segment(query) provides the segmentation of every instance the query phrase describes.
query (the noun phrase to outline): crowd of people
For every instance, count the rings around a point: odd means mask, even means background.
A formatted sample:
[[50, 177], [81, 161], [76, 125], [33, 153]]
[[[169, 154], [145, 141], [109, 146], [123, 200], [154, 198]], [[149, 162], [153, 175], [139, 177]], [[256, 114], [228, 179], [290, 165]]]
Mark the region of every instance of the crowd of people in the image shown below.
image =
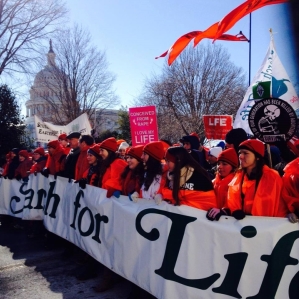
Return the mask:
[[[107, 139], [100, 143], [95, 144], [92, 135], [82, 135], [78, 132], [73, 132], [68, 135], [62, 134], [55, 140], [49, 142], [46, 149], [39, 147], [30, 154], [27, 150], [14, 148], [7, 154], [2, 176], [6, 178], [27, 181], [30, 174], [42, 173], [46, 178], [50, 175], [66, 177], [73, 180], [84, 190], [87, 184], [107, 190], [107, 198], [125, 195], [135, 204], [141, 199], [152, 200], [159, 205], [164, 201], [173, 205], [186, 205], [206, 211], [206, 218], [211, 221], [218, 220], [222, 215], [231, 216], [238, 220], [243, 219], [246, 215], [276, 217], [287, 217], [291, 223], [297, 223], [299, 216], [299, 139], [290, 146], [285, 142], [278, 142], [269, 146], [257, 139], [249, 139], [245, 131], [239, 127], [228, 132], [224, 141], [219, 142], [216, 146], [208, 148], [202, 145], [198, 135], [194, 133], [184, 136], [175, 144], [162, 140], [149, 143], [145, 145], [131, 146], [124, 140], [117, 140], [113, 137]], [[104, 281], [105, 285], [99, 286], [98, 291], [104, 291], [112, 286], [111, 274], [107, 268]], [[96, 266], [96, 261], [89, 259], [87, 270], [82, 278], [88, 278]], [[135, 288], [135, 298], [138, 298], [138, 289]]]

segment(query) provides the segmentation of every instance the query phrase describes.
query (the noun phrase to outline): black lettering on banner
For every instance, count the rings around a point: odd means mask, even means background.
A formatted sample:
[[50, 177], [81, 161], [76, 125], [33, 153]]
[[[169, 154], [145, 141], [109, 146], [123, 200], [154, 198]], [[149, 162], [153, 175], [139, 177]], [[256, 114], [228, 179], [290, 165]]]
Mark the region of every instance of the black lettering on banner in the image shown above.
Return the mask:
[[[277, 243], [272, 251], [271, 255], [262, 255], [260, 260], [267, 262], [268, 264], [266, 272], [264, 276], [262, 284], [259, 291], [257, 295], [246, 298], [248, 299], [274, 299], [283, 274], [284, 270], [287, 265], [298, 265], [298, 260], [289, 256], [292, 249], [294, 243], [299, 237], [299, 231], [295, 231], [287, 234], [282, 237]], [[293, 296], [293, 294], [290, 294], [290, 298], [299, 298]], [[293, 287], [291, 291], [295, 292]]]
[[43, 197], [44, 198], [47, 196], [47, 192], [43, 189], [39, 189], [37, 192], [38, 197], [37, 204], [34, 208], [35, 209], [43, 209], [43, 204], [42, 206], [43, 201]]
[[[107, 216], [103, 215], [102, 217], [98, 212], [95, 216], [93, 216], [92, 212], [88, 207], [84, 207], [79, 213], [78, 220], [78, 228], [80, 235], [86, 237], [90, 235], [95, 231], [95, 235], [91, 238], [100, 244], [101, 242], [99, 235], [100, 235], [101, 222], [108, 223], [109, 220]], [[79, 208], [81, 207], [80, 200], [81, 197], [84, 198], [84, 192], [81, 190], [77, 193], [76, 198], [74, 204], [75, 208], [73, 220], [72, 224], [70, 226], [74, 229], [76, 230], [76, 221]], [[85, 212], [88, 212], [90, 217], [90, 225], [87, 231], [83, 232], [81, 228], [82, 221], [83, 215], [84, 217]], [[95, 218], [95, 222], [94, 224], [94, 220]]]
[[30, 197], [25, 197], [25, 200], [29, 199], [29, 202], [26, 207], [25, 204], [22, 209], [15, 211], [14, 210], [12, 206], [12, 202], [15, 200], [18, 204], [21, 200], [18, 196], [15, 196], [11, 197], [10, 204], [10, 209], [13, 214], [17, 214], [20, 213], [26, 208], [32, 209], [33, 208], [32, 205], [31, 205], [34, 194], [34, 192], [32, 189], [26, 190], [22, 190], [24, 189], [22, 188], [27, 186], [27, 183], [23, 183], [20, 187], [19, 192], [23, 195], [31, 194], [28, 196]]
[[54, 198], [54, 201], [51, 213], [50, 212], [49, 217], [54, 218], [56, 218], [56, 213], [58, 206], [58, 205], [60, 201], [60, 197], [56, 194], [53, 193], [54, 187], [55, 189], [56, 181], [54, 181], [50, 183], [50, 187], [47, 198], [46, 203], [44, 210], [44, 214], [47, 215], [48, 215], [48, 209], [51, 199]]
[[204, 290], [208, 288], [220, 277], [219, 273], [214, 274], [209, 277], [201, 279], [188, 279], [177, 275], [174, 271], [176, 263], [184, 235], [186, 227], [189, 223], [194, 221], [198, 218], [173, 213], [166, 211], [154, 209], [145, 209], [138, 214], [136, 218], [136, 229], [140, 235], [147, 239], [151, 241], [156, 241], [159, 237], [159, 232], [156, 228], [152, 229], [149, 233], [144, 231], [141, 225], [141, 221], [144, 216], [148, 214], [158, 214], [163, 215], [171, 219], [172, 223], [167, 242], [165, 252], [162, 264], [160, 269], [155, 270], [155, 273], [161, 276], [165, 279], [173, 281], [188, 286]]

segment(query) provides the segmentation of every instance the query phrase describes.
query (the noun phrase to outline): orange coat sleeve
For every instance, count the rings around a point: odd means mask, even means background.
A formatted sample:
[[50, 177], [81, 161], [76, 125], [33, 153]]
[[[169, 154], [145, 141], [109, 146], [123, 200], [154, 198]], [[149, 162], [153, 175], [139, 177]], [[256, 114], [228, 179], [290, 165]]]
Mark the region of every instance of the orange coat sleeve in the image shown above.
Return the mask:
[[121, 175], [127, 165], [127, 164], [124, 160], [120, 159], [115, 159], [111, 164], [109, 168], [106, 171], [103, 177], [102, 182], [102, 187], [103, 189], [107, 189], [112, 188], [118, 190], [122, 190], [122, 188]]

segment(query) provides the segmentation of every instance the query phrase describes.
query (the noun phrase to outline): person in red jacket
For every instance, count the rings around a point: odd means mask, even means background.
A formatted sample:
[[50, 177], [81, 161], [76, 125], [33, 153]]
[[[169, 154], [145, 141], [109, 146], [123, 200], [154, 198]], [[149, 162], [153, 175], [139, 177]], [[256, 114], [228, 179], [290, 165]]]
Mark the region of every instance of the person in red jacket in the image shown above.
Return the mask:
[[58, 140], [60, 144], [63, 148], [65, 152], [66, 155], [68, 155], [71, 149], [71, 146], [70, 148], [68, 140], [67, 138], [67, 134], [65, 133], [63, 133], [58, 136]]
[[122, 183], [122, 194], [127, 196], [135, 192], [140, 192], [140, 190], [144, 177], [144, 169], [141, 157], [143, 152], [143, 147], [142, 145], [138, 145], [130, 148], [127, 153], [127, 162], [128, 164], [121, 175]]
[[29, 157], [29, 152], [28, 154], [27, 150], [21, 150], [19, 153], [19, 159], [20, 163], [16, 170], [15, 171], [15, 178], [18, 180], [23, 179], [24, 181], [27, 180], [30, 173], [30, 169], [32, 165], [32, 161]]
[[99, 170], [102, 159], [99, 154], [99, 150], [100, 150], [99, 144], [96, 144], [92, 146], [87, 150], [87, 156], [86, 158], [88, 162], [89, 166], [89, 168], [84, 172], [83, 177], [79, 180], [76, 181], [83, 190], [87, 184], [94, 186], [98, 186], [99, 176]]
[[94, 138], [90, 135], [81, 135], [81, 137], [79, 139], [79, 144], [80, 152], [76, 163], [75, 172], [75, 180], [78, 180], [82, 178], [83, 177], [83, 173], [89, 168], [89, 164], [87, 158], [87, 152], [89, 148], [93, 145], [94, 145]]
[[287, 213], [286, 207], [281, 197], [282, 185], [282, 180], [276, 170], [271, 169], [265, 165], [264, 158], [265, 149], [264, 145], [261, 141], [254, 139], [243, 141], [238, 148], [240, 165], [241, 169], [238, 171], [229, 185], [226, 209], [234, 217], [239, 220], [244, 218], [246, 215], [276, 217], [285, 217]]
[[116, 152], [118, 147], [116, 139], [114, 137], [110, 137], [102, 142], [99, 146], [99, 154], [102, 158], [102, 160], [99, 171], [99, 184], [98, 186], [104, 189], [107, 189], [107, 198], [109, 198], [113, 195], [119, 198], [122, 187], [121, 178], [120, 176], [127, 164], [124, 160], [118, 158], [118, 154]]
[[30, 170], [30, 173], [40, 173], [45, 168], [48, 156], [42, 147], [37, 147], [33, 152], [33, 160], [34, 164], [32, 166]]
[[54, 175], [59, 175], [63, 172], [64, 168], [64, 163], [66, 156], [66, 155], [63, 148], [60, 144], [58, 140], [54, 140], [52, 141], [51, 141], [47, 144], [48, 148], [49, 155], [47, 161], [46, 166], [41, 173], [47, 177], [48, 177], [49, 174]]
[[202, 168], [198, 162], [194, 159], [192, 157], [184, 147], [171, 147], [166, 151], [165, 159], [168, 165], [168, 169], [167, 182], [164, 188], [162, 188], [162, 193], [163, 199], [169, 201], [175, 205], [186, 205], [207, 211], [209, 209], [216, 205], [216, 197], [213, 189], [213, 185], [207, 171]]
[[288, 211], [288, 215], [287, 215], [290, 222], [293, 223], [299, 222], [299, 166], [299, 157], [292, 161], [293, 162], [288, 163], [284, 169], [284, 176], [282, 177], [283, 181], [282, 197], [287, 206]]

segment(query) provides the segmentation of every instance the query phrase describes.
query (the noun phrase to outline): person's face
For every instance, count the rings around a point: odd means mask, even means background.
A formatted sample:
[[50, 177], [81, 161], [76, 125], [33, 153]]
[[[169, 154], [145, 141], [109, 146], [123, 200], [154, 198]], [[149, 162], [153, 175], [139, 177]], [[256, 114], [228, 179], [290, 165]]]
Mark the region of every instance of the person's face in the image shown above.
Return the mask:
[[84, 141], [80, 142], [78, 142], [78, 147], [79, 145], [81, 151], [82, 150], [86, 147], [86, 142]]
[[126, 151], [125, 149], [119, 149], [118, 151], [120, 156], [123, 156], [124, 158]]
[[16, 155], [14, 152], [11, 152], [11, 158], [14, 158]]
[[50, 156], [52, 156], [55, 150], [54, 148], [50, 147], [48, 147], [48, 152]]
[[79, 139], [77, 138], [72, 138], [68, 140], [70, 141], [69, 142], [70, 148], [72, 148], [73, 149], [78, 147], [79, 145]]
[[170, 172], [174, 171], [175, 165], [175, 163], [169, 160], [166, 160], [166, 161], [168, 168], [169, 173]]
[[25, 160], [25, 157], [24, 157], [20, 155], [19, 157], [19, 161], [22, 162]]
[[61, 146], [66, 147], [68, 144], [69, 143], [65, 140], [59, 139], [58, 140], [61, 145]]
[[191, 149], [191, 145], [190, 142], [183, 142], [183, 146], [186, 150], [190, 150]]
[[38, 160], [41, 156], [39, 153], [33, 153], [33, 159], [34, 161]]
[[242, 168], [246, 168], [253, 169], [256, 165], [256, 158], [253, 152], [250, 151], [245, 149], [240, 149], [239, 151], [239, 155], [240, 165]]
[[108, 157], [109, 153], [106, 149], [100, 148], [99, 153], [103, 160], [104, 160]]
[[219, 161], [218, 164], [218, 172], [221, 177], [224, 178], [230, 174], [232, 172], [233, 168], [229, 163], [223, 161]]
[[97, 161], [97, 158], [93, 155], [89, 153], [87, 153], [87, 160], [90, 165], [96, 165]]
[[217, 158], [211, 155], [208, 155], [207, 159], [209, 164], [213, 164], [217, 163]]
[[131, 156], [128, 156], [127, 158], [127, 162], [130, 169], [132, 170], [136, 168], [140, 162], [135, 158]]
[[149, 155], [147, 153], [143, 152], [141, 158], [145, 164], [148, 160], [149, 158]]

